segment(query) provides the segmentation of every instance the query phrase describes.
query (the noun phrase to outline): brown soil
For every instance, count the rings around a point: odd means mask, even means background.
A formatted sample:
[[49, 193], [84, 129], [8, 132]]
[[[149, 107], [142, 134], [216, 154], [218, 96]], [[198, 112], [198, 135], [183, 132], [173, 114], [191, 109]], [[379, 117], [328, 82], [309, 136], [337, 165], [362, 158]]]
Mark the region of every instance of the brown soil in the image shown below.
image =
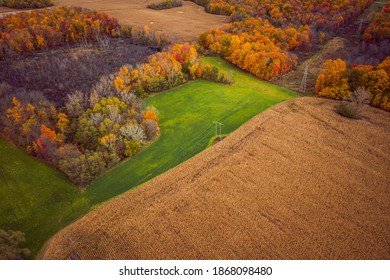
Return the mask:
[[40, 257], [47, 259], [67, 259], [73, 250], [83, 259], [390, 259], [390, 113], [367, 107], [362, 120], [351, 120], [335, 114], [333, 107], [338, 102], [322, 99], [306, 97], [284, 103], [270, 109], [254, 118], [224, 140], [170, 171], [137, 188], [109, 201], [54, 236], [46, 246]]
[[[209, 14], [204, 11], [204, 8], [188, 1], [184, 1], [182, 7], [180, 7], [158, 11], [146, 8], [148, 4], [161, 1], [155, 0], [116, 0], [112, 1], [100, 0], [82, 0], [77, 2], [77, 6], [105, 12], [118, 19], [121, 24], [141, 26], [148, 26], [153, 30], [162, 32], [172, 37], [176, 41], [191, 41], [196, 40], [201, 32], [220, 27], [223, 23], [227, 21], [227, 16], [222, 16]], [[76, 5], [74, 1], [66, 0], [54, 0], [55, 5], [63, 5], [72, 6]]]

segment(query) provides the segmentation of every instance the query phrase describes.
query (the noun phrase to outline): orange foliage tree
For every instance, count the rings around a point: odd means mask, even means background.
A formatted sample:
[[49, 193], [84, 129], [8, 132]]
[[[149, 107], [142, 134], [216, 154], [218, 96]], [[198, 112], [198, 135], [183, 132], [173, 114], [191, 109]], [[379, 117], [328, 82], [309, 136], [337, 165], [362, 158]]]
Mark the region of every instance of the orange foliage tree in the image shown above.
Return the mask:
[[341, 58], [334, 60], [329, 60], [325, 61], [324, 65], [321, 71], [321, 73], [318, 77], [316, 83], [315, 88], [317, 96], [335, 99], [342, 100], [349, 96], [351, 92], [349, 91], [348, 78], [343, 76], [346, 69], [346, 64]]
[[110, 17], [104, 13], [91, 11], [86, 9], [78, 8], [57, 7], [53, 9], [44, 9], [14, 14], [6, 16], [0, 19], [0, 59], [9, 56], [30, 52], [36, 50], [68, 44], [74, 43], [81, 40], [96, 40], [101, 33], [110, 36], [116, 34], [120, 28], [116, 19]]
[[336, 99], [343, 99], [349, 96], [352, 91], [362, 87], [366, 89], [370, 94], [369, 100], [371, 105], [385, 110], [390, 112], [390, 90], [389, 65], [390, 57], [387, 57], [383, 62], [375, 66], [367, 65], [350, 65], [347, 69], [345, 62], [340, 59], [334, 60], [327, 60], [324, 64], [321, 73], [317, 78], [315, 90], [316, 89], [317, 96]]
[[202, 78], [218, 82], [228, 83], [227, 79], [219, 71], [217, 67], [212, 67], [208, 64], [202, 65], [198, 57], [198, 53], [196, 47], [187, 43], [182, 44], [175, 44], [167, 51], [157, 53], [149, 57], [148, 62], [134, 66], [128, 65], [121, 67], [114, 81], [114, 85], [117, 91], [127, 93], [131, 93], [141, 97], [145, 94], [163, 91], [184, 83], [191, 79]]
[[241, 22], [235, 22], [225, 26], [222, 30], [212, 30], [207, 33], [203, 33], [200, 37], [199, 43], [204, 47], [221, 56], [240, 68], [247, 71], [264, 80], [273, 81], [277, 79], [285, 73], [290, 71], [296, 66], [297, 62], [296, 57], [286, 52], [303, 46], [310, 47], [310, 29], [307, 25], [296, 28], [291, 25], [284, 29], [273, 26], [270, 22], [266, 20], [251, 18]]
[[208, 0], [204, 1], [200, 0], [192, 0], [195, 2], [205, 6], [207, 11], [211, 13], [227, 15], [231, 16], [232, 21], [242, 20], [243, 18], [254, 17], [260, 17], [269, 19], [274, 24], [280, 26], [289, 22], [293, 22], [299, 25], [310, 25], [317, 29], [327, 30], [336, 28], [349, 23], [366, 9], [375, 0], [353, 0], [333, 1], [313, 0], [309, 1], [293, 0]]
[[383, 7], [381, 11], [376, 14], [374, 19], [369, 25], [364, 32], [363, 37], [363, 39], [367, 42], [379, 42], [383, 40], [389, 40], [390, 38], [390, 0], [388, 0], [386, 4]]

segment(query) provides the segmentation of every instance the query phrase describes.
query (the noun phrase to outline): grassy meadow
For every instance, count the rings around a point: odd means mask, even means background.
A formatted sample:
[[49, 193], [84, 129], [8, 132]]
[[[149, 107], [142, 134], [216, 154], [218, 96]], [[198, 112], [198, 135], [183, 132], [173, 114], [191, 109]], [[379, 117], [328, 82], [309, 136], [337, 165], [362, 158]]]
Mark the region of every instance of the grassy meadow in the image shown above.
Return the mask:
[[121, 163], [113, 169], [96, 179], [86, 191], [79, 191], [61, 174], [27, 155], [0, 139], [0, 228], [20, 230], [26, 233], [27, 245], [35, 255], [46, 240], [56, 232], [101, 203], [155, 177], [186, 160], [206, 148], [210, 140], [215, 134], [214, 120], [223, 123], [222, 134], [228, 134], [257, 114], [274, 105], [297, 96], [295, 92], [260, 80], [235, 68], [221, 59], [207, 56], [203, 61], [216, 66], [224, 73], [231, 73], [233, 82], [231, 85], [218, 84], [202, 80], [193, 81], [171, 90], [154, 95], [144, 100], [144, 106], [155, 106], [159, 112], [161, 134], [159, 139], [130, 160]]
[[89, 208], [88, 202], [76, 187], [72, 185], [66, 177], [40, 161], [31, 157], [27, 154], [0, 138], [0, 228], [5, 229], [20, 230], [26, 233], [27, 244], [25, 244], [34, 254], [38, 251], [44, 242], [64, 225], [68, 224], [82, 213], [86, 213]]

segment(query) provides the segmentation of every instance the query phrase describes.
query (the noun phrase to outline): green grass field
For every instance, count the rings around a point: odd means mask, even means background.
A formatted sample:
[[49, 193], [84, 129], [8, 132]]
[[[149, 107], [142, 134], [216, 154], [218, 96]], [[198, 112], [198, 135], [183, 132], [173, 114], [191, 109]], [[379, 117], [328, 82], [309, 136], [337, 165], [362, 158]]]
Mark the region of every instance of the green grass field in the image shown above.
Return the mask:
[[7, 229], [20, 230], [26, 233], [27, 242], [24, 246], [28, 246], [34, 255], [46, 240], [57, 231], [60, 227], [69, 223], [82, 213], [85, 213], [89, 208], [88, 202], [72, 184], [61, 174], [38, 160], [35, 159], [0, 138], [0, 229]]
[[218, 84], [202, 80], [193, 81], [171, 90], [152, 96], [144, 101], [144, 106], [155, 106], [159, 111], [161, 134], [159, 139], [132, 159], [120, 164], [94, 181], [87, 191], [79, 192], [62, 176], [48, 167], [17, 150], [2, 140], [0, 144], [0, 195], [1, 199], [0, 212], [0, 228], [18, 229], [26, 232], [29, 246], [35, 254], [50, 236], [97, 205], [138, 185], [164, 172], [186, 160], [206, 148], [211, 137], [215, 135], [214, 121], [223, 122], [222, 134], [230, 133], [257, 114], [274, 105], [297, 96], [294, 92], [260, 80], [230, 65], [221, 59], [207, 56], [204, 61], [217, 66], [221, 71], [233, 73], [233, 85]]

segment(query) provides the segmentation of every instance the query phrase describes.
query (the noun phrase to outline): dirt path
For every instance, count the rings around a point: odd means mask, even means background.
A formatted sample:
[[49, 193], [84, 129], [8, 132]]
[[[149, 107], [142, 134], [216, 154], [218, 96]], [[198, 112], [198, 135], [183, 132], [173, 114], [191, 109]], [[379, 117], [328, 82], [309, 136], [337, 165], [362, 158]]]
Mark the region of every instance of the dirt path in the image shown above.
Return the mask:
[[60, 232], [51, 239], [40, 256], [47, 259], [66, 259], [73, 250], [83, 259], [390, 259], [390, 253], [390, 151], [390, 113], [371, 108], [366, 111], [362, 120], [346, 119], [334, 113], [333, 107], [337, 102], [315, 98], [300, 98], [282, 104], [270, 109], [254, 118], [224, 140], [179, 166], [141, 186], [106, 203]]

